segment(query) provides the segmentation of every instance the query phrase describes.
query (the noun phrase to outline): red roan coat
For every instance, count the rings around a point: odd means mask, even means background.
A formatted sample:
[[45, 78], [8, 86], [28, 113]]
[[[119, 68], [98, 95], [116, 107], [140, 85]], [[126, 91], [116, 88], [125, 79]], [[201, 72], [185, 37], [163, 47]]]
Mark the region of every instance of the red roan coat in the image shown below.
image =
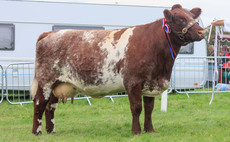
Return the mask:
[[[41, 125], [43, 112], [45, 111], [46, 123], [46, 129], [48, 133], [55, 132], [54, 123], [54, 112], [60, 99], [66, 100], [67, 97], [73, 97], [79, 93], [95, 97], [100, 97], [127, 90], [133, 119], [132, 120], [132, 131], [136, 134], [142, 133], [139, 121], [139, 117], [142, 110], [142, 95], [143, 97], [145, 113], [144, 131], [149, 132], [154, 131], [152, 124], [151, 116], [154, 105], [154, 97], [160, 95], [169, 85], [170, 77], [174, 61], [172, 58], [165, 36], [162, 29], [162, 18], [152, 23], [122, 29], [110, 30], [63, 30], [44, 33], [38, 38], [36, 50], [35, 75], [31, 89], [34, 99], [34, 110], [33, 127], [32, 132], [37, 135], [41, 133]], [[170, 40], [177, 54], [181, 46], [191, 42], [198, 41], [203, 38], [204, 30], [196, 23], [190, 27], [188, 23], [195, 20], [201, 13], [201, 8], [195, 8], [190, 11], [182, 8], [181, 5], [174, 5], [171, 10], [164, 9], [165, 19], [171, 30], [169, 34]], [[188, 27], [188, 31], [184, 34], [180, 34], [184, 27]]]

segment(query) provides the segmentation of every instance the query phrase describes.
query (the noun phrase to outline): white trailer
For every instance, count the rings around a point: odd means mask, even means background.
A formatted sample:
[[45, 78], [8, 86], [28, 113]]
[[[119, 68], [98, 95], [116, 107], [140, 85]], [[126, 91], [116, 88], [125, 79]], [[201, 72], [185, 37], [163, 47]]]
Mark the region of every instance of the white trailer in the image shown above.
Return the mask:
[[[78, 3], [73, 1], [65, 2], [50, 1], [14, 0], [0, 0], [0, 64], [7, 71], [9, 80], [7, 83], [8, 88], [14, 86], [12, 82], [17, 82], [18, 88], [29, 87], [31, 81], [23, 81], [29, 83], [21, 83], [21, 79], [18, 81], [20, 73], [19, 72], [20, 68], [24, 68], [26, 66], [13, 66], [8, 67], [9, 64], [16, 63], [26, 63], [33, 62], [35, 57], [36, 40], [41, 33], [54, 30], [65, 29], [109, 29], [120, 28], [149, 23], [163, 17], [163, 10], [167, 8], [170, 9], [169, 5], [161, 4], [155, 4], [158, 6], [119, 5], [121, 4], [102, 4]], [[182, 48], [178, 57], [189, 56], [206, 56], [206, 48], [205, 39], [200, 42], [196, 42]], [[177, 75], [173, 82], [177, 83], [181, 77]], [[181, 63], [176, 61], [176, 65]], [[189, 82], [190, 78], [187, 78], [187, 82]], [[202, 24], [201, 19], [198, 23]], [[28, 66], [27, 68], [31, 68], [34, 69]]]

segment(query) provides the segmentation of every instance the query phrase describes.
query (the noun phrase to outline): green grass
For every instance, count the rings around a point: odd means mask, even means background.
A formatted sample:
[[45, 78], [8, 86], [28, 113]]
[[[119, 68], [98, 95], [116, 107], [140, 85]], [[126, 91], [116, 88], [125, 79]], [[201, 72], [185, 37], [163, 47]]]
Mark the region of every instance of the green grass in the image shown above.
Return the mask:
[[[75, 141], [79, 142], [83, 141], [94, 142], [114, 141], [141, 142], [171, 142], [175, 141], [190, 142], [213, 142], [230, 142], [230, 94], [216, 94], [212, 105], [208, 105], [212, 94], [190, 94], [190, 99], [184, 94], [169, 95], [168, 102], [168, 112], [160, 112], [160, 98], [156, 98], [155, 107], [152, 117], [154, 127], [156, 131], [155, 133], [144, 133], [141, 135], [135, 135], [131, 133], [131, 116], [128, 99], [127, 97], [119, 98], [114, 98], [114, 104], [108, 98], [96, 99], [91, 99], [92, 106], [89, 106], [86, 100], [75, 100], [73, 106], [69, 101], [65, 104], [59, 103], [58, 107], [55, 113], [56, 134], [47, 134], [45, 130], [45, 121], [43, 116], [43, 134], [40, 136], [34, 136], [31, 132], [32, 128], [33, 104], [15, 105], [11, 105], [4, 101], [0, 104], [0, 142], [8, 142], [10, 141], [17, 142], [21, 141], [26, 142], [34, 142], [39, 141], [44, 142], [55, 141]], [[144, 113], [142, 112], [140, 119], [141, 125], [143, 130]]]

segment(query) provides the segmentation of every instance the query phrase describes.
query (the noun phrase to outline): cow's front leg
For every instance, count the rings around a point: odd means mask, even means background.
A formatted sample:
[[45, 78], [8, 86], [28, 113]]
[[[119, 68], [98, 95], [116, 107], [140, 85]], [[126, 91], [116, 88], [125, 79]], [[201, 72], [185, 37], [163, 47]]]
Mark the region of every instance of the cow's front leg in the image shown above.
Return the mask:
[[45, 111], [46, 123], [46, 129], [47, 133], [55, 133], [55, 123], [54, 116], [54, 112], [58, 104], [58, 98], [53, 95], [53, 93], [51, 93], [50, 98]]
[[132, 132], [135, 134], [139, 134], [141, 133], [141, 129], [139, 119], [140, 113], [141, 115], [142, 107], [142, 96], [141, 91], [142, 93], [142, 88], [140, 84], [136, 85], [133, 85], [129, 88], [127, 88], [128, 95], [130, 103], [131, 113], [132, 111]]
[[147, 132], [153, 132], [155, 131], [152, 124], [152, 119], [151, 117], [154, 106], [155, 97], [144, 97], [146, 96], [143, 97], [144, 103], [145, 118], [144, 123], [144, 130]]
[[46, 101], [44, 97], [42, 88], [38, 87], [36, 94], [33, 101], [34, 101], [34, 111], [33, 124], [32, 133], [34, 133], [36, 135], [42, 134], [42, 116], [45, 109], [48, 101], [47, 100]]

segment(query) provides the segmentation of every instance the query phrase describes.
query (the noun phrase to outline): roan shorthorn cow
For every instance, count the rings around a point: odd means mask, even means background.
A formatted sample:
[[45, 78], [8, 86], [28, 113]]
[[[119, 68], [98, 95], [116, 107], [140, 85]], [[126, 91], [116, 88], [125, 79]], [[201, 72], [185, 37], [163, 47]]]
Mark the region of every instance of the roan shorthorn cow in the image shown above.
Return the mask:
[[196, 41], [203, 39], [205, 31], [195, 21], [201, 13], [201, 8], [195, 8], [189, 11], [183, 8], [178, 4], [173, 6], [171, 10], [164, 9], [164, 18], [148, 24], [113, 30], [63, 30], [44, 33], [38, 38], [36, 48], [35, 75], [31, 90], [33, 96], [34, 106], [34, 112], [32, 133], [37, 135], [41, 133], [41, 125], [43, 112], [45, 111], [46, 125], [46, 131], [49, 133], [55, 133], [55, 128], [54, 113], [58, 102], [61, 98], [65, 103], [67, 97], [73, 97], [78, 94], [83, 94], [97, 98], [114, 93], [127, 91], [132, 115], [132, 132], [136, 134], [141, 133], [141, 129], [139, 119], [142, 109], [142, 95], [143, 99], [145, 112], [144, 131], [149, 132], [155, 131], [152, 125], [151, 113], [154, 107], [154, 97], [160, 95], [164, 90], [168, 88], [171, 73], [175, 58], [181, 46]]

